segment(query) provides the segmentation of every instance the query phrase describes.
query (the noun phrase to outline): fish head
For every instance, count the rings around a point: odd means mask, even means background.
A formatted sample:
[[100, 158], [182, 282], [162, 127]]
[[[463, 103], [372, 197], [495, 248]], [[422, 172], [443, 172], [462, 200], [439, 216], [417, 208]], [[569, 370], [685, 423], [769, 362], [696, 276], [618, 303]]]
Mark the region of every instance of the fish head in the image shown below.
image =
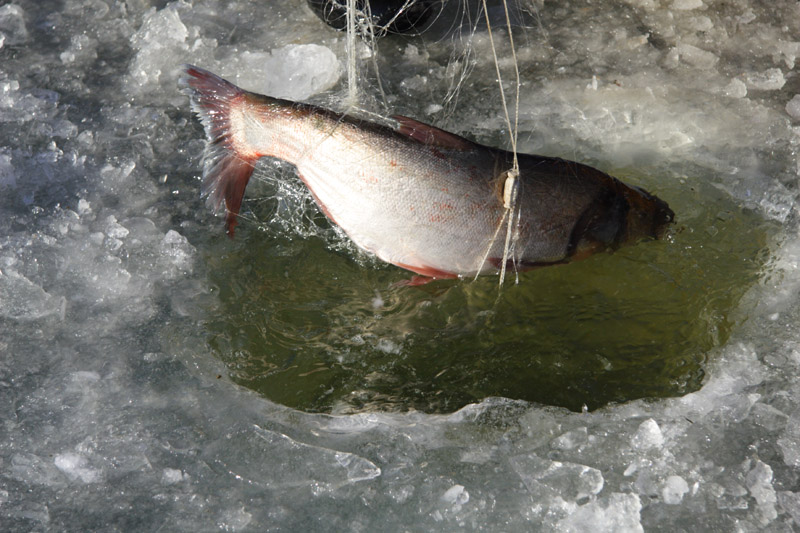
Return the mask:
[[626, 223], [625, 242], [633, 242], [645, 238], [660, 239], [664, 234], [666, 229], [674, 220], [674, 213], [666, 202], [642, 189], [637, 187], [624, 186], [628, 190], [623, 193], [629, 206]]
[[603, 191], [586, 209], [579, 218], [572, 232], [569, 257], [574, 261], [604, 250], [614, 250], [624, 245], [647, 239], [658, 239], [662, 237], [667, 227], [674, 219], [674, 213], [664, 201], [642, 189], [628, 186], [616, 180], [607, 183]]

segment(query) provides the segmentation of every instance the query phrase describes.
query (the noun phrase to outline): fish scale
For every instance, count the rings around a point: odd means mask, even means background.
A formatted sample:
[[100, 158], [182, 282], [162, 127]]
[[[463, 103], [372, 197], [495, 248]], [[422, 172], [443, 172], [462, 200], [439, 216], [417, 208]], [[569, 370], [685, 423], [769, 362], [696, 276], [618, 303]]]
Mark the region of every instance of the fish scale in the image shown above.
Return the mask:
[[[321, 108], [247, 92], [203, 69], [189, 65], [181, 81], [204, 125], [209, 142], [204, 157], [204, 191], [214, 208], [225, 206], [227, 232], [233, 236], [241, 201], [256, 161], [262, 157], [275, 157], [292, 163], [324, 213], [360, 247], [383, 260], [433, 279], [495, 273], [502, 267], [505, 243], [498, 230], [508, 219], [503, 199], [504, 176], [513, 159], [512, 153], [482, 145], [407, 117], [396, 116], [396, 129]], [[675, 216], [665, 202], [638, 188], [628, 186], [605, 173], [582, 164], [555, 158], [519, 154], [518, 192], [513, 216], [514, 247], [508, 260], [517, 270], [563, 263], [646, 238], [659, 238]]]

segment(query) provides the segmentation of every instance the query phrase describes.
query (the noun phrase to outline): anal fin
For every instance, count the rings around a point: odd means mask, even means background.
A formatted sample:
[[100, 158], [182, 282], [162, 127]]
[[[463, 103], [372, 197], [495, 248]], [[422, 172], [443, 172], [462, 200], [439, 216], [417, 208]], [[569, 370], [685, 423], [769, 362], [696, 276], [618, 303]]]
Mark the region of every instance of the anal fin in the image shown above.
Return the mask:
[[236, 153], [220, 147], [207, 150], [202, 191], [215, 211], [218, 211], [224, 201], [226, 212], [226, 233], [233, 238], [245, 190], [254, 169], [254, 162], [240, 158]]

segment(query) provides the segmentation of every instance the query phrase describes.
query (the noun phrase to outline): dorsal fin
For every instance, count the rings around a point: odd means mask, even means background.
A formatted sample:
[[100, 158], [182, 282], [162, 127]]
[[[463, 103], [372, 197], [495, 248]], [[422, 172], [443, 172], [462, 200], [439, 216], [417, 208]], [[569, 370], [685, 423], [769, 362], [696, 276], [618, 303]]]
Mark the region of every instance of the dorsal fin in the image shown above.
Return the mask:
[[401, 115], [395, 115], [392, 118], [398, 121], [400, 125], [396, 131], [401, 134], [424, 144], [444, 148], [462, 150], [469, 150], [475, 148], [475, 144], [467, 139], [457, 135], [435, 127]]

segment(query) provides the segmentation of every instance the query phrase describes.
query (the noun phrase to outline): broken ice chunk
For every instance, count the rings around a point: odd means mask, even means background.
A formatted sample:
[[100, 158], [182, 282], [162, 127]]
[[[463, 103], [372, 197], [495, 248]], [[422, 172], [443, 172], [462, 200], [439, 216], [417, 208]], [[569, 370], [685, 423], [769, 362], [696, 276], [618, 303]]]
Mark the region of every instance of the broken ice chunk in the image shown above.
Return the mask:
[[66, 302], [65, 297], [56, 297], [49, 294], [42, 288], [14, 270], [8, 269], [0, 272], [0, 317], [21, 321], [37, 320], [50, 316], [56, 316], [63, 320], [65, 316]]
[[56, 467], [50, 462], [37, 455], [30, 453], [18, 453], [11, 456], [10, 467], [8, 470], [13, 478], [28, 484], [34, 484], [47, 486], [53, 488], [58, 488], [63, 487], [65, 483], [64, 478]]
[[722, 93], [727, 96], [733, 98], [744, 98], [747, 94], [747, 87], [743, 81], [737, 78], [735, 78], [726, 86], [722, 89]]
[[596, 500], [579, 507], [575, 512], [558, 522], [556, 530], [564, 532], [582, 532], [589, 531], [597, 533], [625, 531], [630, 532], [642, 532], [643, 528], [640, 521], [641, 501], [638, 495], [634, 494], [612, 493], [607, 497]]
[[685, 63], [693, 67], [705, 70], [710, 69], [718, 62], [719, 57], [710, 52], [686, 43], [681, 43], [676, 48], [681, 60]]
[[4, 38], [3, 45], [15, 45], [25, 43], [28, 39], [28, 33], [25, 22], [23, 8], [18, 5], [10, 3], [0, 7], [0, 33]]
[[570, 450], [587, 442], [588, 438], [588, 431], [586, 427], [581, 427], [577, 429], [569, 431], [556, 438], [551, 442], [551, 446], [553, 449], [566, 450]]
[[795, 120], [800, 120], [800, 94], [796, 95], [786, 104], [785, 109], [788, 114]]
[[783, 509], [791, 515], [796, 525], [800, 527], [800, 493], [786, 491], [777, 493], [777, 498], [778, 502]]
[[746, 73], [743, 80], [749, 90], [759, 90], [766, 91], [777, 90], [785, 86], [786, 80], [784, 75], [780, 68], [771, 68], [761, 72]]
[[227, 531], [242, 531], [249, 525], [252, 519], [252, 514], [246, 511], [244, 507], [233, 509], [228, 509], [223, 511], [217, 525], [220, 530]]
[[318, 491], [373, 479], [381, 475], [381, 469], [369, 460], [354, 454], [308, 444], [295, 440], [284, 434], [255, 426], [251, 429], [244, 429], [230, 434], [207, 449], [210, 462], [224, 466], [225, 471], [254, 483], [272, 487], [290, 487], [314, 484]]
[[534, 455], [516, 456], [510, 460], [512, 467], [517, 473], [533, 496], [539, 498], [551, 491], [568, 501], [577, 501], [598, 494], [603, 488], [605, 481], [600, 470], [584, 465], [574, 463], [555, 461], [540, 458]]
[[663, 435], [660, 428], [655, 420], [650, 418], [642, 422], [631, 440], [633, 447], [639, 449], [645, 449], [663, 446]]
[[442, 500], [448, 504], [461, 506], [469, 501], [469, 494], [463, 485], [457, 484], [449, 488], [442, 496]]
[[107, 224], [106, 225], [105, 232], [109, 237], [117, 239], [121, 239], [125, 238], [129, 234], [129, 230], [117, 222], [116, 216], [109, 215], [106, 220]]
[[181, 470], [169, 468], [165, 468], [162, 473], [161, 482], [164, 485], [171, 485], [179, 482], [183, 480], [183, 474]]
[[237, 82], [275, 97], [288, 98], [302, 100], [331, 88], [338, 82], [342, 70], [335, 53], [328, 47], [316, 44], [292, 44], [267, 52], [244, 52], [238, 59], [236, 73]]
[[746, 477], [746, 486], [752, 497], [756, 500], [759, 519], [762, 525], [766, 525], [777, 517], [777, 511], [775, 505], [777, 501], [777, 496], [772, 484], [773, 472], [770, 466], [757, 459], [755, 466], [748, 473]]
[[665, 503], [669, 505], [676, 505], [680, 503], [683, 497], [689, 490], [688, 484], [682, 477], [675, 475], [668, 477], [662, 491], [662, 496]]
[[84, 456], [71, 452], [55, 455], [54, 462], [55, 466], [72, 480], [79, 480], [85, 483], [95, 483], [101, 480], [101, 473], [97, 470], [89, 467], [87, 459]]
[[702, 8], [704, 5], [702, 0], [674, 0], [672, 4], [672, 8], [678, 10], [692, 10]]

